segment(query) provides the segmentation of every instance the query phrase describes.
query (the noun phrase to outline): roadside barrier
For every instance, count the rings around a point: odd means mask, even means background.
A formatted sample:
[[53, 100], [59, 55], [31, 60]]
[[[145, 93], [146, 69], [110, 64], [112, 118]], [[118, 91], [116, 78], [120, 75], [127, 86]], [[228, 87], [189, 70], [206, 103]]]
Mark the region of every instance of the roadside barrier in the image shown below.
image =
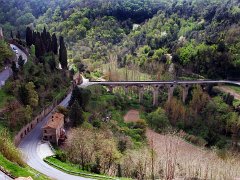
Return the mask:
[[14, 138], [14, 142], [15, 146], [18, 146], [23, 138], [36, 127], [36, 125], [40, 122], [55, 108], [62, 100], [66, 98], [68, 94], [72, 91], [72, 87], [70, 87], [66, 92], [66, 93], [64, 97], [60, 99], [54, 100], [52, 104], [45, 108], [30, 122], [22, 128], [21, 129], [15, 136]]

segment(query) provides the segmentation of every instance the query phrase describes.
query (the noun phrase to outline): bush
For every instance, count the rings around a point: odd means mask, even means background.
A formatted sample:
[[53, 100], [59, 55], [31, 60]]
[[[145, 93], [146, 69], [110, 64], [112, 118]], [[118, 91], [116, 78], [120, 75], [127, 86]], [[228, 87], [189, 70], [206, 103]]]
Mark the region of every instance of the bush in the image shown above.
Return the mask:
[[161, 131], [168, 127], [170, 124], [167, 116], [164, 110], [160, 108], [157, 109], [157, 110], [151, 113], [146, 117], [147, 119], [148, 124], [154, 129], [158, 131]]
[[199, 137], [192, 135], [186, 135], [184, 138], [188, 141], [194, 144], [199, 146], [204, 147], [207, 145], [207, 141], [200, 137]]
[[67, 157], [65, 153], [63, 151], [59, 150], [57, 150], [56, 153], [56, 158], [61, 161], [64, 162], [66, 162]]
[[100, 128], [101, 126], [101, 121], [99, 120], [94, 120], [92, 124], [94, 126], [92, 127]]
[[20, 152], [14, 145], [11, 140], [8, 131], [6, 129], [2, 129], [0, 133], [0, 151], [3, 155], [6, 158], [10, 161], [14, 162], [23, 167], [26, 165], [23, 160]]

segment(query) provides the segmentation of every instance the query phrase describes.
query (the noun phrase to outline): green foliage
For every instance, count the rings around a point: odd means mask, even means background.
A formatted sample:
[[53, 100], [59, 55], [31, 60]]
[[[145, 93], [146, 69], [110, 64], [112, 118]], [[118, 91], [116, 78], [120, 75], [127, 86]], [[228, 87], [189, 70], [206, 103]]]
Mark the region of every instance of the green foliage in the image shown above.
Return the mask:
[[0, 40], [0, 69], [3, 67], [5, 59], [6, 60], [12, 58], [14, 54], [13, 53], [11, 49], [10, 48], [9, 44], [4, 41], [5, 40]]
[[85, 110], [85, 109], [87, 106], [91, 97], [91, 91], [87, 89], [79, 88], [77, 86], [73, 89], [71, 98], [69, 102], [69, 106], [71, 107], [74, 102], [77, 101], [80, 106]]
[[35, 86], [33, 82], [30, 82], [26, 84], [25, 87], [28, 93], [27, 100], [29, 105], [33, 107], [37, 107], [38, 105], [39, 98], [38, 95], [37, 91], [35, 90]]
[[60, 41], [59, 56], [59, 61], [61, 64], [62, 69], [65, 69], [66, 70], [68, 66], [67, 55], [67, 51], [64, 40], [62, 36], [60, 36]]
[[76, 99], [72, 105], [71, 105], [69, 113], [69, 117], [72, 122], [73, 122], [74, 126], [81, 125], [83, 122], [84, 121], [83, 117], [82, 113], [83, 114], [82, 108], [80, 106], [77, 100]]
[[159, 107], [158, 109], [153, 112], [149, 113], [146, 117], [147, 121], [150, 126], [151, 127], [157, 131], [162, 131], [169, 126], [170, 126], [170, 124], [167, 116], [165, 110], [163, 110], [163, 109]]
[[21, 55], [20, 55], [18, 59], [18, 64], [20, 68], [22, 68], [25, 62], [25, 61]]
[[63, 151], [59, 150], [57, 151], [56, 151], [55, 155], [57, 159], [63, 162], [66, 162], [67, 158], [65, 153]]
[[16, 177], [34, 177], [38, 174], [40, 175], [36, 178], [34, 179], [39, 180], [49, 180], [49, 178], [42, 174], [41, 174], [28, 166], [24, 167], [22, 167], [15, 163], [8, 160], [1, 154], [0, 155], [0, 163], [2, 168], [3, 168], [12, 175]]
[[10, 161], [14, 162], [23, 167], [26, 166], [26, 165], [23, 160], [20, 151], [15, 147], [10, 138], [10, 136], [7, 130], [6, 129], [2, 129], [0, 132], [0, 153], [6, 158]]

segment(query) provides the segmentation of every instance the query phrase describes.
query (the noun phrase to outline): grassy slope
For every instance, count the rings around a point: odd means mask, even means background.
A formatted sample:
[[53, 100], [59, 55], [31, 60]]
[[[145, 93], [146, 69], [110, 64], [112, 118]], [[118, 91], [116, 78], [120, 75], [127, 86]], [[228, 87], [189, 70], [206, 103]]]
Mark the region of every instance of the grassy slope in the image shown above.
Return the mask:
[[[23, 168], [8, 160], [1, 154], [0, 155], [0, 166], [4, 168], [5, 170], [11, 174], [16, 177], [27, 177], [31, 176], [33, 178], [37, 180], [48, 180], [49, 178], [44, 175], [40, 174], [39, 173], [28, 166]], [[37, 175], [38, 177], [35, 176]]]
[[70, 163], [71, 162], [63, 162], [59, 160], [54, 157], [48, 157], [44, 159], [47, 163], [54, 167], [57, 167], [59, 170], [64, 171], [70, 174], [78, 175], [84, 177], [89, 177], [95, 179], [119, 179], [123, 180], [125, 179], [127, 180], [127, 178], [118, 178], [107, 176], [95, 174], [90, 173], [86, 171], [81, 170], [78, 165]]
[[0, 109], [4, 107], [5, 104], [8, 99], [11, 99], [11, 95], [10, 97], [9, 95], [5, 93], [3, 89], [0, 89]]
[[[230, 85], [225, 86], [229, 88], [232, 90], [236, 93], [240, 95], [240, 87], [238, 86]], [[240, 104], [240, 100], [235, 98], [233, 104], [235, 107], [239, 106]]]
[[227, 87], [231, 88], [233, 90], [237, 93], [240, 94], [240, 87], [238, 86], [231, 85], [227, 85]]

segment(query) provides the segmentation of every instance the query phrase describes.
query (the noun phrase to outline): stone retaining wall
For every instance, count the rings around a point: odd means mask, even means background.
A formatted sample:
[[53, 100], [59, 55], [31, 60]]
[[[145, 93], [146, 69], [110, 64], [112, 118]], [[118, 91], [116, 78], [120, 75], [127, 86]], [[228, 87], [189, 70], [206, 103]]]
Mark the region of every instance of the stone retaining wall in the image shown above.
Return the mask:
[[52, 104], [49, 106], [43, 109], [31, 122], [26, 125], [15, 135], [14, 140], [15, 146], [18, 146], [23, 138], [36, 127], [36, 125], [40, 122], [55, 108], [62, 100], [66, 98], [68, 94], [72, 91], [72, 87], [71, 89], [70, 87], [66, 94], [62, 99], [58, 100], [54, 100]]

